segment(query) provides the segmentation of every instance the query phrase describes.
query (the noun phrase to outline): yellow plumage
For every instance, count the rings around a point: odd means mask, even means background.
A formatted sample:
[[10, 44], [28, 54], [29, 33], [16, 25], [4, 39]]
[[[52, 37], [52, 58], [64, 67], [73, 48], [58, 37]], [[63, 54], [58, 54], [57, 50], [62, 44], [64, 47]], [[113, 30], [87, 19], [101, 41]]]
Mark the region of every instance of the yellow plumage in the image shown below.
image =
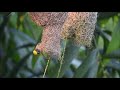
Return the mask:
[[33, 50], [33, 54], [36, 55], [37, 55], [37, 51], [35, 50]]

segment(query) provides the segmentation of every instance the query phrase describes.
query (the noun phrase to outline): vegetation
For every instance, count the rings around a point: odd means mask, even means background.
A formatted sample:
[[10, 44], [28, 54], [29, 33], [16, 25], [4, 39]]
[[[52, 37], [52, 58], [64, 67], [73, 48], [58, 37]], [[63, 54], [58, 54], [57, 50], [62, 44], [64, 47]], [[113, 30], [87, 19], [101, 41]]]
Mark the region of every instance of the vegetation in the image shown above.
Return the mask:
[[[99, 12], [98, 14], [98, 18], [95, 31], [93, 40], [92, 45], [90, 48], [84, 47], [85, 46], [77, 47], [70, 43], [73, 41], [68, 41], [65, 49], [62, 67], [61, 66], [60, 77], [63, 78], [119, 78], [120, 76], [120, 13], [118, 12]], [[43, 75], [44, 71], [47, 61], [44, 57], [43, 55], [34, 56], [33, 53], [32, 53], [37, 43], [41, 41], [41, 39], [43, 28], [39, 26], [38, 26], [33, 22], [32, 21], [27, 12], [1, 12], [0, 15], [0, 77], [3, 78], [10, 78], [14, 77], [19, 78], [41, 78]], [[58, 61], [51, 60], [49, 65], [45, 76], [49, 78], [56, 78], [57, 76], [60, 65], [60, 62]], [[66, 42], [65, 40], [61, 45], [63, 49], [65, 47], [64, 42]]]

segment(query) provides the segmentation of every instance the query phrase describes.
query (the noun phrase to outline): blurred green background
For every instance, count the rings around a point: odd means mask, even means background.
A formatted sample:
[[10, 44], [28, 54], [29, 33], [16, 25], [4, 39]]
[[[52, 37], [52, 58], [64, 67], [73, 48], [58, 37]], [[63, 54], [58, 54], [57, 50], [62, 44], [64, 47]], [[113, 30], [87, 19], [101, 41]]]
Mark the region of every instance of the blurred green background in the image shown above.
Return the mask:
[[[73, 46], [70, 40], [67, 44], [64, 57], [64, 62], [60, 73], [60, 77], [63, 78], [119, 78], [120, 76], [120, 13], [118, 12], [99, 12], [98, 15], [98, 20], [97, 22], [93, 40], [92, 42], [92, 46], [89, 48], [83, 46], [79, 47]], [[33, 50], [38, 42], [40, 42], [43, 28], [36, 25], [30, 18], [27, 12], [0, 12], [0, 78], [40, 78], [42, 77], [47, 60], [41, 55], [35, 56], [32, 53]], [[52, 59], [46, 74], [46, 77], [53, 78], [55, 78], [57, 75], [60, 62], [54, 62]], [[63, 40], [62, 49], [64, 46], [64, 42]]]

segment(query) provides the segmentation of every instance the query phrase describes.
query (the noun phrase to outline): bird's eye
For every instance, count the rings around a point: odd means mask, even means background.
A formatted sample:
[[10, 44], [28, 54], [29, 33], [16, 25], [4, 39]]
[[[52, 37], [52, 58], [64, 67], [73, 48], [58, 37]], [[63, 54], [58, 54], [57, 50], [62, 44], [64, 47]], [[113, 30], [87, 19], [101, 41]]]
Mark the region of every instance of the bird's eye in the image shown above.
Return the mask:
[[36, 49], [38, 55], [39, 53], [40, 55], [40, 50], [38, 49]]

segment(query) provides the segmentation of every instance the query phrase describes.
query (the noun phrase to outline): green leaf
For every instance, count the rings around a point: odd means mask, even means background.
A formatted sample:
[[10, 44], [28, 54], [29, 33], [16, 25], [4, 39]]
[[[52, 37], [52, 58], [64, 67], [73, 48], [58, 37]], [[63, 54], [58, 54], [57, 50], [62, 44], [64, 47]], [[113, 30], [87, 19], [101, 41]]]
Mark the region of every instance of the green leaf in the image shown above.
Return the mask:
[[112, 34], [112, 39], [108, 46], [107, 53], [107, 54], [113, 51], [114, 50], [118, 50], [116, 49], [120, 48], [120, 19], [114, 30]]
[[24, 30], [21, 28], [23, 28], [22, 24], [23, 26], [23, 22], [25, 17], [25, 12], [18, 12], [17, 15], [18, 15], [17, 20], [17, 29]]
[[118, 15], [119, 12], [99, 12], [99, 16], [98, 19], [104, 19], [112, 17], [116, 15]]
[[90, 78], [95, 78], [97, 75], [98, 68], [99, 64], [100, 63], [96, 60], [94, 63], [89, 69], [85, 77]]
[[16, 77], [17, 74], [21, 68], [26, 62], [30, 56], [32, 52], [30, 52], [22, 58], [18, 64], [14, 67], [9, 76], [10, 77]]
[[74, 75], [74, 78], [80, 78], [84, 77], [88, 70], [95, 62], [96, 60], [97, 62], [97, 59], [98, 49], [94, 49], [96, 50], [93, 50], [90, 54], [85, 60], [82, 64], [82, 65], [79, 66]]
[[120, 59], [120, 49], [116, 50], [115, 50], [110, 53], [107, 54], [103, 57], [108, 58], [116, 58]]
[[[96, 26], [96, 29], [97, 31], [101, 37], [98, 38], [100, 39], [102, 36], [102, 40], [104, 41], [104, 47], [103, 45], [104, 52], [105, 53], [107, 49], [110, 39], [111, 41], [111, 36], [108, 34], [111, 34], [111, 31], [109, 31], [105, 30], [107, 31], [103, 30], [105, 31], [101, 30], [102, 29], [98, 26]], [[98, 46], [102, 46], [103, 44], [103, 42], [102, 43], [100, 42], [98, 42]]]
[[0, 12], [0, 15], [7, 16], [12, 12]]
[[113, 59], [115, 60], [111, 60], [107, 65], [107, 66], [117, 70], [120, 71], [120, 62], [117, 61], [119, 60]]

